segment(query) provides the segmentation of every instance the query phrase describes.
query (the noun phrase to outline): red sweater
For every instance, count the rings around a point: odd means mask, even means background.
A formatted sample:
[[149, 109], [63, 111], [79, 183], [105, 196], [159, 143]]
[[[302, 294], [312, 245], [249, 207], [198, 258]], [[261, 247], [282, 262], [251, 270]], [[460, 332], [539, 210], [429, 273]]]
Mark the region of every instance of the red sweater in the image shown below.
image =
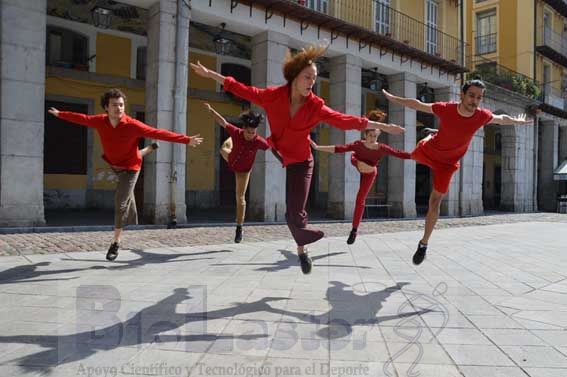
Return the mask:
[[255, 159], [257, 150], [268, 150], [270, 147], [266, 140], [257, 134], [252, 140], [246, 140], [243, 135], [244, 130], [236, 127], [230, 123], [226, 125], [226, 129], [232, 138], [233, 143], [233, 147], [229, 155], [228, 164], [231, 169], [236, 172], [249, 172], [251, 169]]
[[154, 128], [126, 115], [123, 116], [117, 126], [113, 127], [110, 122], [107, 114], [89, 115], [71, 112], [59, 111], [59, 118], [67, 121], [96, 129], [99, 135], [104, 154], [102, 158], [112, 166], [124, 169], [137, 171], [141, 169], [142, 159], [138, 147], [139, 139], [144, 137], [173, 142], [188, 144], [191, 139], [189, 136], [183, 135], [166, 130]]
[[388, 155], [391, 155], [403, 159], [410, 159], [411, 157], [410, 153], [398, 150], [384, 144], [380, 144], [379, 148], [375, 149], [367, 148], [362, 140], [360, 140], [353, 143], [342, 145], [335, 145], [335, 153], [344, 153], [348, 151], [352, 151], [356, 159], [365, 163], [371, 166], [377, 166], [380, 159]]
[[245, 85], [230, 77], [226, 77], [224, 81], [224, 89], [265, 109], [269, 123], [271, 135], [267, 140], [271, 147], [283, 157], [283, 166], [312, 159], [312, 155], [309, 140], [309, 134], [311, 129], [323, 122], [344, 130], [362, 130], [367, 127], [368, 119], [362, 117], [344, 114], [333, 110], [325, 105], [324, 100], [312, 93], [308, 95], [306, 101], [292, 118], [290, 114], [290, 86], [286, 85], [262, 89]]

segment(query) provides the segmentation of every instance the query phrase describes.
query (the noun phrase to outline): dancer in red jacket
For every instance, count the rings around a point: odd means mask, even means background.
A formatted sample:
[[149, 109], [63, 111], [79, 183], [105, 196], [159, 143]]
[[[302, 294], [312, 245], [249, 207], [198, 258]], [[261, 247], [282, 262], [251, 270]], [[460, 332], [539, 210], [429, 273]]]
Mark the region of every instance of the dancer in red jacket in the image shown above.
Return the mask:
[[[352, 223], [352, 229], [347, 240], [347, 244], [353, 244], [356, 238], [359, 224], [362, 220], [365, 202], [367, 196], [377, 176], [377, 165], [382, 158], [389, 155], [404, 159], [411, 159], [410, 153], [397, 150], [377, 141], [381, 130], [367, 129], [364, 132], [364, 139], [345, 145], [337, 145], [321, 146], [312, 141], [311, 144], [315, 150], [331, 153], [338, 153], [353, 152], [351, 156], [351, 163], [360, 172], [360, 184], [356, 199]], [[386, 114], [378, 110], [373, 110], [367, 114], [367, 118], [374, 121], [383, 122]]]
[[384, 90], [383, 91], [389, 101], [420, 111], [436, 115], [440, 121], [439, 130], [419, 142], [411, 155], [412, 159], [431, 168], [433, 180], [433, 189], [430, 195], [423, 236], [413, 257], [413, 263], [417, 265], [421, 264], [425, 258], [429, 239], [439, 216], [440, 206], [443, 198], [448, 191], [452, 176], [460, 167], [459, 160], [464, 156], [475, 133], [478, 129], [490, 123], [502, 125], [531, 124], [532, 120], [527, 118], [525, 114], [513, 117], [504, 114], [496, 115], [487, 109], [479, 107], [485, 92], [485, 84], [479, 80], [469, 80], [463, 85], [459, 102], [447, 102], [425, 103], [413, 98], [406, 98], [395, 96]]
[[401, 133], [405, 130], [399, 126], [370, 121], [366, 118], [340, 113], [326, 106], [323, 100], [311, 91], [317, 77], [316, 59], [324, 54], [326, 47], [310, 46], [293, 55], [288, 52], [283, 65], [284, 78], [288, 82], [284, 85], [265, 88], [258, 88], [242, 84], [231, 77], [226, 77], [198, 63], [190, 65], [195, 73], [203, 77], [213, 79], [223, 85], [224, 89], [261, 107], [266, 111], [271, 134], [267, 140], [270, 145], [283, 158], [283, 164], [286, 169], [286, 218], [289, 229], [296, 242], [299, 259], [303, 273], [310, 273], [313, 263], [305, 250], [305, 245], [315, 242], [324, 236], [322, 231], [308, 228], [305, 208], [313, 171], [313, 159], [309, 142], [309, 131], [322, 122], [346, 130], [354, 129], [361, 130], [368, 128], [379, 129], [391, 133]]
[[207, 103], [204, 103], [205, 107], [214, 117], [216, 122], [228, 132], [230, 136], [223, 144], [220, 151], [221, 155], [235, 175], [236, 209], [236, 222], [235, 243], [240, 243], [242, 239], [242, 227], [245, 219], [246, 203], [245, 196], [249, 181], [251, 170], [258, 150], [265, 151], [270, 148], [268, 142], [257, 133], [257, 128], [262, 120], [262, 115], [251, 111], [246, 112], [240, 115], [240, 120], [242, 124], [242, 128], [238, 128], [231, 124]]
[[62, 111], [52, 108], [48, 110], [50, 114], [67, 121], [96, 129], [100, 139], [104, 153], [102, 157], [110, 166], [117, 176], [118, 180], [115, 196], [115, 219], [114, 238], [105, 258], [111, 261], [116, 259], [120, 245], [120, 238], [124, 225], [138, 223], [134, 193], [134, 189], [142, 164], [142, 156], [150, 152], [149, 148], [156, 149], [156, 144], [139, 151], [138, 144], [140, 138], [149, 138], [197, 146], [204, 140], [197, 135], [191, 137], [149, 126], [125, 114], [126, 95], [118, 89], [110, 89], [101, 96], [101, 104], [106, 114], [91, 115]]

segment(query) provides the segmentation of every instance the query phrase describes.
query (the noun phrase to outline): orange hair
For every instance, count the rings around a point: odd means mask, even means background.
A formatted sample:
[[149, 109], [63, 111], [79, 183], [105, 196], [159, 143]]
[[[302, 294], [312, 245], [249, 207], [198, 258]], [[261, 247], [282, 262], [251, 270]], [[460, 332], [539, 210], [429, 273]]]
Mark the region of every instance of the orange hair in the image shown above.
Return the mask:
[[380, 110], [370, 110], [366, 115], [367, 118], [372, 121], [383, 122], [385, 121], [386, 117], [386, 113]]
[[324, 54], [329, 46], [316, 46], [312, 45], [306, 48], [303, 48], [298, 52], [294, 54], [288, 49], [285, 56], [283, 66], [283, 75], [289, 85], [299, 74], [303, 69], [315, 63], [315, 60]]

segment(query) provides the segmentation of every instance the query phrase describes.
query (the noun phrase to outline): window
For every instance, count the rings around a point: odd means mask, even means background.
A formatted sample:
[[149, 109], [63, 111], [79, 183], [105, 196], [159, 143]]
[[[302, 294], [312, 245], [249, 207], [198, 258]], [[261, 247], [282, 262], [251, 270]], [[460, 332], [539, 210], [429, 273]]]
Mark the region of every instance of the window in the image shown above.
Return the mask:
[[136, 78], [140, 80], [145, 80], [146, 78], [147, 56], [147, 47], [143, 46], [137, 48], [136, 72]]
[[44, 174], [86, 174], [87, 170], [87, 127], [71, 124], [63, 120], [54, 117], [46, 112], [50, 107], [54, 107], [62, 111], [71, 111], [83, 113], [88, 113], [88, 106], [85, 104], [79, 104], [51, 101], [45, 101], [45, 108], [44, 156]]
[[[249, 67], [234, 63], [223, 63], [221, 66], [221, 74], [224, 76], [232, 76], [238, 81], [244, 84], [249, 85], [251, 84], [251, 71]], [[230, 93], [226, 93], [230, 98], [237, 99], [242, 102], [242, 100], [235, 96]]]
[[57, 27], [48, 26], [47, 31], [46, 65], [76, 69], [88, 71], [88, 38], [73, 31]]
[[477, 14], [477, 26], [476, 47], [476, 51], [477, 55], [480, 55], [489, 53], [496, 52], [496, 42], [497, 38], [496, 21], [496, 11], [497, 10], [493, 9], [488, 11]]
[[543, 69], [543, 88], [544, 96], [546, 97], [550, 95], [551, 93], [551, 66], [547, 64], [544, 64]]
[[376, 0], [375, 3], [375, 29], [377, 33], [383, 34], [387, 34], [391, 33], [390, 28], [390, 13], [391, 9], [390, 6], [390, 0]]
[[307, 0], [307, 7], [316, 11], [323, 13], [328, 13], [328, 0]]
[[438, 4], [436, 0], [426, 0], [426, 52], [430, 54], [437, 54], [438, 40]]

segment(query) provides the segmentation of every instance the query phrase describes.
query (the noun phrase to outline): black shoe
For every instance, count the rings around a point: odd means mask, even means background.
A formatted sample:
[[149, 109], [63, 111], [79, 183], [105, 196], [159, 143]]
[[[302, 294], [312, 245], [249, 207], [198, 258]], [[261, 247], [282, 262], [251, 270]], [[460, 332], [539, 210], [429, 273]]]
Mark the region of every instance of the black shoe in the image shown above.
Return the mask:
[[159, 144], [156, 142], [155, 142], [151, 144], [151, 146], [154, 151], [158, 149], [159, 148]]
[[418, 247], [414, 255], [413, 256], [413, 263], [414, 265], [418, 265], [422, 263], [426, 256], [427, 246], [419, 242]]
[[312, 268], [312, 261], [310, 257], [309, 257], [307, 253], [302, 253], [304, 254], [299, 254], [299, 259], [301, 267], [301, 269], [304, 274], [308, 274], [311, 272]]
[[349, 244], [349, 245], [354, 243], [356, 239], [357, 233], [357, 231], [352, 229], [347, 240], [347, 244]]
[[236, 229], [234, 242], [236, 243], [240, 243], [242, 240], [242, 226], [238, 225], [237, 225]]
[[113, 242], [108, 250], [108, 251], [106, 255], [106, 259], [109, 261], [114, 261], [117, 257], [118, 255], [119, 245], [117, 242]]

